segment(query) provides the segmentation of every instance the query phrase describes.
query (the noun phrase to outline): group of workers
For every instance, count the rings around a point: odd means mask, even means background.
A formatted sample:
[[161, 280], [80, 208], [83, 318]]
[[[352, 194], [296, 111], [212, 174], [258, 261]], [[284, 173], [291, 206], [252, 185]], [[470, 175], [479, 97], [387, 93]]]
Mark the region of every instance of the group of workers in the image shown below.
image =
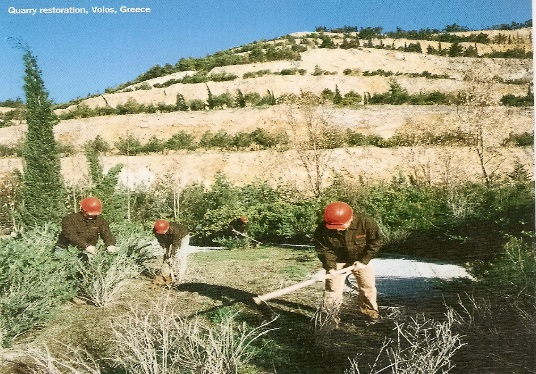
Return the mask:
[[[326, 274], [323, 308], [331, 313], [337, 326], [340, 320], [339, 314], [343, 299], [343, 294], [347, 274], [337, 271], [346, 268], [356, 277], [358, 291], [357, 306], [359, 311], [370, 320], [378, 320], [380, 316], [378, 310], [374, 268], [370, 262], [378, 253], [381, 243], [380, 231], [377, 224], [370, 216], [355, 212], [350, 205], [338, 201], [329, 204], [325, 207], [322, 221], [317, 226], [313, 236], [315, 248]], [[76, 246], [80, 251], [81, 257], [87, 259], [97, 253], [96, 246], [100, 238], [104, 243], [108, 252], [113, 253], [117, 251], [115, 238], [106, 219], [102, 215], [102, 203], [97, 197], [88, 197], [81, 200], [79, 212], [69, 214], [63, 218], [61, 232], [55, 249], [60, 252], [70, 246]], [[161, 271], [157, 278], [168, 286], [174, 283], [174, 263], [185, 239], [189, 238], [188, 228], [184, 225], [159, 218], [154, 224], [153, 233], [164, 252]], [[228, 232], [247, 237], [248, 218], [242, 215], [229, 223]]]

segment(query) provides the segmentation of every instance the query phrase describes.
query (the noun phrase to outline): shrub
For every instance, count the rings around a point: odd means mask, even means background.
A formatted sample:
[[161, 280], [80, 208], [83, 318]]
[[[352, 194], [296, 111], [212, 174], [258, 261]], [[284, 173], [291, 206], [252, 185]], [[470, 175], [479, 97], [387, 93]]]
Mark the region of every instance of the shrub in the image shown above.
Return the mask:
[[250, 133], [240, 132], [238, 132], [233, 136], [232, 141], [232, 145], [237, 149], [246, 149], [248, 148], [252, 145], [253, 141], [252, 137]]
[[118, 141], [114, 144], [120, 154], [130, 156], [139, 154], [143, 152], [143, 147], [139, 139], [136, 138], [131, 135], [129, 135], [125, 138], [120, 137]]
[[502, 143], [503, 146], [513, 145], [514, 146], [525, 147], [529, 147], [534, 145], [534, 132], [525, 132], [518, 134], [510, 133], [508, 137]]
[[523, 238], [509, 237], [503, 248], [503, 251], [496, 260], [490, 263], [485, 263], [475, 267], [472, 272], [480, 281], [481, 286], [494, 293], [496, 297], [508, 299], [513, 305], [522, 306], [524, 310], [530, 311], [535, 307], [536, 297], [536, 286], [535, 282], [536, 276], [536, 260], [534, 256], [534, 252], [530, 242]]
[[219, 374], [235, 373], [253, 358], [254, 351], [251, 346], [256, 340], [270, 331], [265, 322], [256, 328], [249, 328], [245, 323], [240, 324], [236, 322], [236, 315], [230, 315], [223, 318], [216, 324], [201, 320], [198, 316], [190, 320], [177, 317], [177, 313], [173, 312], [171, 302], [166, 299], [159, 299], [151, 309], [133, 307], [128, 315], [124, 318], [114, 321], [112, 328], [117, 342], [118, 353], [114, 360], [131, 374], [172, 374], [182, 372]]
[[101, 365], [94, 359], [90, 353], [85, 350], [80, 348], [76, 348], [64, 345], [62, 353], [52, 354], [50, 349], [45, 342], [41, 347], [33, 346], [29, 346], [24, 351], [24, 355], [32, 362], [23, 364], [26, 373], [31, 374], [59, 374], [63, 373], [84, 374], [102, 374]]
[[534, 106], [534, 95], [531, 93], [525, 96], [518, 96], [511, 94], [504, 95], [500, 100], [501, 104], [506, 105], [504, 106], [525, 107]]
[[258, 145], [263, 149], [266, 149], [274, 147], [278, 142], [278, 139], [277, 139], [269, 135], [266, 130], [259, 128], [256, 129], [250, 133], [250, 136], [253, 142]]
[[145, 105], [138, 103], [135, 99], [131, 98], [130, 98], [123, 104], [118, 104], [116, 107], [117, 114], [121, 115], [128, 114], [134, 114], [146, 112], [146, 108]]
[[28, 330], [42, 325], [58, 311], [61, 304], [74, 296], [75, 292], [74, 272], [76, 260], [75, 254], [68, 252], [65, 258], [58, 260], [52, 254], [58, 231], [52, 224], [27, 231], [20, 239], [4, 239], [0, 241], [0, 333], [2, 337], [1, 346], [10, 346], [15, 337]]
[[12, 146], [0, 144], [0, 157], [21, 157], [22, 155], [22, 151], [23, 145], [19, 144]]
[[244, 96], [245, 102], [251, 104], [249, 105], [256, 106], [261, 101], [261, 97], [259, 93], [255, 92], [251, 92], [253, 93], [246, 93]]
[[233, 140], [232, 136], [221, 130], [214, 134], [208, 131], [204, 133], [199, 143], [200, 147], [209, 148], [230, 149], [232, 146]]
[[181, 94], [177, 94], [176, 99], [176, 104], [175, 106], [177, 111], [187, 111], [189, 108], [183, 95]]
[[92, 257], [87, 261], [79, 261], [77, 269], [79, 274], [79, 297], [87, 300], [97, 307], [104, 307], [110, 305], [116, 301], [121, 291], [126, 285], [125, 281], [143, 272], [125, 253], [108, 254], [105, 248], [98, 247], [100, 253]]
[[227, 81], [231, 81], [237, 79], [238, 77], [237, 75], [224, 72], [219, 73], [210, 74], [207, 78], [211, 81], [218, 82]]
[[[453, 331], [454, 315], [451, 309], [447, 313], [447, 321], [439, 322], [423, 315], [412, 318], [408, 323], [396, 323], [397, 341], [389, 340], [385, 341], [376, 359], [368, 373], [373, 374], [389, 372], [393, 374], [445, 374], [453, 370], [452, 360], [453, 356], [463, 345], [461, 336]], [[350, 359], [351, 367], [345, 374], [361, 374], [359, 367], [359, 356]]]
[[350, 91], [344, 95], [344, 98], [340, 101], [339, 105], [344, 106], [355, 106], [362, 102], [362, 96], [354, 91], [352, 90]]
[[196, 144], [194, 136], [183, 131], [173, 134], [165, 143], [165, 147], [170, 150], [196, 150]]
[[206, 102], [202, 100], [198, 99], [195, 99], [189, 102], [189, 106], [190, 110], [194, 111], [198, 111], [205, 110], [207, 106]]
[[118, 251], [110, 255], [103, 246], [98, 245], [98, 254], [86, 262], [79, 260], [77, 264], [79, 289], [79, 296], [86, 299], [96, 306], [103, 307], [113, 304], [120, 296], [121, 291], [126, 287], [127, 281], [143, 272], [152, 272], [148, 265], [148, 260], [155, 256], [151, 252], [151, 242], [152, 238], [149, 230], [145, 231], [138, 225], [124, 223], [118, 224], [111, 224], [111, 229], [116, 237]]
[[268, 90], [267, 91], [267, 92], [260, 100], [257, 104], [258, 105], [276, 105], [277, 103], [277, 101], [272, 91]]
[[164, 142], [153, 135], [149, 140], [142, 148], [142, 152], [147, 153], [159, 153], [164, 151], [166, 144], [166, 142]]
[[106, 153], [110, 152], [111, 149], [108, 143], [99, 135], [97, 135], [94, 139], [93, 141], [88, 141], [84, 144], [84, 148], [89, 148], [98, 153]]

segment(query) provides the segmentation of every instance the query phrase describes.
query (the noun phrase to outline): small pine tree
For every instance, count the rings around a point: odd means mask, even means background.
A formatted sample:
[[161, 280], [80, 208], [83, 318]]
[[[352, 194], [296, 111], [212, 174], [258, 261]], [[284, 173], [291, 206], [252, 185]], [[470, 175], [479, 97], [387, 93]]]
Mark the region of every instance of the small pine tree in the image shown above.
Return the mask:
[[215, 105], [215, 102], [214, 97], [209, 87], [206, 85], [208, 93], [208, 100], [207, 98], [208, 108], [210, 109], [214, 109]]
[[119, 183], [119, 175], [123, 168], [123, 164], [118, 164], [109, 169], [107, 173], [104, 173], [104, 170], [99, 160], [99, 151], [95, 146], [88, 144], [85, 149], [86, 159], [88, 163], [90, 181], [91, 188], [87, 191], [87, 195], [98, 197], [103, 203], [103, 215], [112, 222], [119, 222], [125, 219], [125, 207], [127, 207], [127, 196], [121, 193], [117, 187]]
[[337, 85], [336, 84], [335, 92], [333, 98], [333, 104], [335, 104], [336, 105], [341, 103], [343, 99], [343, 98], [339, 90]]
[[241, 90], [239, 88], [237, 91], [237, 94], [235, 98], [236, 105], [241, 108], [247, 107], [246, 106], [246, 99]]
[[64, 189], [58, 147], [53, 134], [53, 128], [59, 121], [52, 109], [52, 103], [45, 88], [37, 62], [36, 58], [27, 48], [22, 60], [25, 66], [24, 89], [26, 97], [26, 110], [27, 132], [23, 152], [24, 164], [23, 187], [23, 206], [21, 210], [22, 221], [25, 226], [30, 226], [44, 222], [58, 221], [65, 210], [62, 203], [64, 195]]
[[187, 111], [189, 108], [183, 95], [181, 94], [177, 94], [176, 99], [176, 110], [181, 111]]

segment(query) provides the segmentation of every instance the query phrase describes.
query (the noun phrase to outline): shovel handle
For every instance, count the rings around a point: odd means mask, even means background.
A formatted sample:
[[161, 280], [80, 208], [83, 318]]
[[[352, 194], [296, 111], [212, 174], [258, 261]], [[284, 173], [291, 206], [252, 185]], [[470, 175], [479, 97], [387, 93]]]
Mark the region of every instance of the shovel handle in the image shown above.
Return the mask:
[[[259, 295], [253, 298], [256, 304], [259, 305], [268, 300], [290, 293], [297, 290], [311, 285], [315, 283], [324, 281], [326, 279], [326, 275], [323, 277], [314, 277], [308, 280], [280, 289], [261, 295]], [[335, 274], [344, 274], [350, 272], [355, 266], [351, 266], [335, 271]]]

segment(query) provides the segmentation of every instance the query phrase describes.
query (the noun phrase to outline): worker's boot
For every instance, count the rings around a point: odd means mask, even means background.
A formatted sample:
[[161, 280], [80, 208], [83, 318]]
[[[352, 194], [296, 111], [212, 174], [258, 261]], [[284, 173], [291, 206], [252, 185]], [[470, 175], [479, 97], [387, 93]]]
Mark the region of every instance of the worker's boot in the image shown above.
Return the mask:
[[381, 316], [380, 316], [378, 311], [371, 309], [362, 308], [361, 310], [360, 310], [363, 315], [368, 319], [375, 322], [381, 319]]
[[173, 284], [173, 280], [171, 276], [172, 275], [163, 275], [162, 277], [166, 286], [169, 287], [171, 287]]
[[163, 275], [157, 275], [152, 282], [152, 287], [153, 289], [161, 287], [170, 287], [172, 283], [171, 278]]

